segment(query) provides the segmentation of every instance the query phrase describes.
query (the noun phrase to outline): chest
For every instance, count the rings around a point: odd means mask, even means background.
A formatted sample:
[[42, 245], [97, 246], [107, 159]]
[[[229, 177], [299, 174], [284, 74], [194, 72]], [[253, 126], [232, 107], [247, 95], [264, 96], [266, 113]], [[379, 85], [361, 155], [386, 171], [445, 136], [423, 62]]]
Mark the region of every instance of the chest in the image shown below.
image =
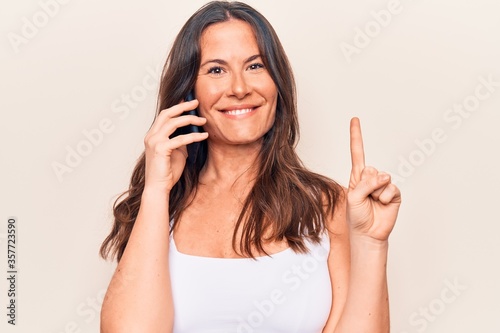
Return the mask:
[[[229, 191], [213, 191], [207, 192], [201, 191], [184, 211], [173, 232], [177, 246], [180, 252], [188, 254], [206, 257], [227, 258], [235, 258], [240, 257], [233, 247], [233, 236], [235, 232], [236, 224], [244, 204], [242, 200], [234, 195]], [[264, 244], [264, 248], [267, 253], [276, 253], [281, 251], [288, 247], [286, 240], [279, 242], [269, 242]], [[236, 234], [236, 248], [239, 247], [241, 236], [241, 227]]]
[[174, 230], [174, 236], [178, 247], [181, 252], [195, 255], [211, 257], [221, 257], [232, 256], [234, 251], [232, 248], [232, 239], [238, 217], [241, 210], [242, 206], [238, 201], [227, 195], [224, 194], [219, 197], [198, 196], [183, 212]]

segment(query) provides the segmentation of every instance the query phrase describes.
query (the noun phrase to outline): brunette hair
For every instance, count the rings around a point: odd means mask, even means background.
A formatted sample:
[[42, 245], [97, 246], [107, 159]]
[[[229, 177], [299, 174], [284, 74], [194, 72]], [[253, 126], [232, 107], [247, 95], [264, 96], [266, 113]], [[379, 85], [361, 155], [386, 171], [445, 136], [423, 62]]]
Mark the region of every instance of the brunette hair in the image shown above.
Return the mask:
[[[295, 151], [299, 133], [294, 77], [288, 59], [276, 33], [264, 16], [250, 6], [240, 2], [212, 1], [201, 8], [189, 18], [176, 37], [163, 70], [157, 104], [157, 115], [163, 110], [180, 102], [194, 86], [201, 61], [200, 39], [204, 30], [211, 25], [233, 19], [241, 20], [249, 24], [254, 31], [262, 59], [278, 90], [278, 99], [274, 125], [264, 136], [263, 142], [258, 161], [258, 173], [254, 184], [245, 201], [233, 233], [233, 246], [240, 254], [253, 257], [252, 248], [265, 253], [262, 238], [270, 232], [269, 240], [287, 240], [290, 247], [297, 252], [307, 252], [305, 241], [320, 242], [321, 233], [325, 230], [325, 219], [333, 214], [336, 203], [341, 193], [341, 187], [331, 179], [312, 172], [305, 168]], [[138, 213], [145, 184], [145, 154], [143, 153], [134, 169], [129, 189], [116, 200], [114, 206], [114, 226], [100, 248], [102, 258], [114, 258], [121, 259]], [[188, 159], [181, 178], [171, 191], [169, 201], [169, 212], [173, 230], [183, 211], [190, 204], [189, 199], [196, 192], [200, 173], [208, 156], [207, 142], [202, 141], [193, 159]], [[236, 235], [240, 227], [242, 232], [238, 250]]]

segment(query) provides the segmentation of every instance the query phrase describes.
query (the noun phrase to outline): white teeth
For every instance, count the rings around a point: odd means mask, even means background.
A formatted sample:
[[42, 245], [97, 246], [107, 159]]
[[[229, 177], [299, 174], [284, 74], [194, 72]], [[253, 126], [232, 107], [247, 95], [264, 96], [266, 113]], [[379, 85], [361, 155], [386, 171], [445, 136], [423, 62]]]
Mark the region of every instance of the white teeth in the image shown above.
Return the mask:
[[252, 109], [250, 108], [248, 109], [243, 109], [237, 110], [225, 111], [224, 113], [231, 115], [240, 115], [248, 113], [252, 111]]

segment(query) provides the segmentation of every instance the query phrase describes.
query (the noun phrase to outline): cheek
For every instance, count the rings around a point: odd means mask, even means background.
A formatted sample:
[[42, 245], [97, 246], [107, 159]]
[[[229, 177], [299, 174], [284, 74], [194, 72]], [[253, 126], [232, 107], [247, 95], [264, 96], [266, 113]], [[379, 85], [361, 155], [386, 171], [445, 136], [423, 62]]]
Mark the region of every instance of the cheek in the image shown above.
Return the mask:
[[270, 76], [269, 76], [263, 85], [264, 91], [268, 92], [267, 93], [266, 99], [269, 101], [273, 101], [276, 105], [278, 97], [278, 90], [276, 85]]
[[205, 84], [204, 82], [200, 82], [195, 84], [195, 95], [199, 102], [200, 115], [204, 116], [213, 106], [220, 98], [222, 91], [217, 85], [213, 84]]
[[272, 91], [271, 89], [272, 93], [270, 93], [267, 99], [271, 102], [273, 106], [272, 106], [275, 115], [278, 101], [278, 93], [276, 89], [273, 90]]
[[270, 98], [273, 100], [272, 104], [272, 108], [270, 120], [270, 128], [274, 126], [276, 121], [277, 113], [277, 109], [278, 95], [277, 90], [274, 91], [276, 92], [269, 97]]

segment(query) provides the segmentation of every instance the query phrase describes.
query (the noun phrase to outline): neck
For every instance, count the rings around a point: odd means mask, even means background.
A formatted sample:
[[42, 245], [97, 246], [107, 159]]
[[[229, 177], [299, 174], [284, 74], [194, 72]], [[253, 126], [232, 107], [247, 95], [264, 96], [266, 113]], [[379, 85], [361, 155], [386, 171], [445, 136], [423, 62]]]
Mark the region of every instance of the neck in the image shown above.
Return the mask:
[[246, 187], [253, 183], [257, 174], [259, 153], [261, 148], [261, 142], [250, 145], [220, 145], [208, 144], [208, 157], [204, 168], [200, 176], [200, 182], [206, 184], [215, 183], [223, 186], [226, 185], [232, 187], [239, 185]]

